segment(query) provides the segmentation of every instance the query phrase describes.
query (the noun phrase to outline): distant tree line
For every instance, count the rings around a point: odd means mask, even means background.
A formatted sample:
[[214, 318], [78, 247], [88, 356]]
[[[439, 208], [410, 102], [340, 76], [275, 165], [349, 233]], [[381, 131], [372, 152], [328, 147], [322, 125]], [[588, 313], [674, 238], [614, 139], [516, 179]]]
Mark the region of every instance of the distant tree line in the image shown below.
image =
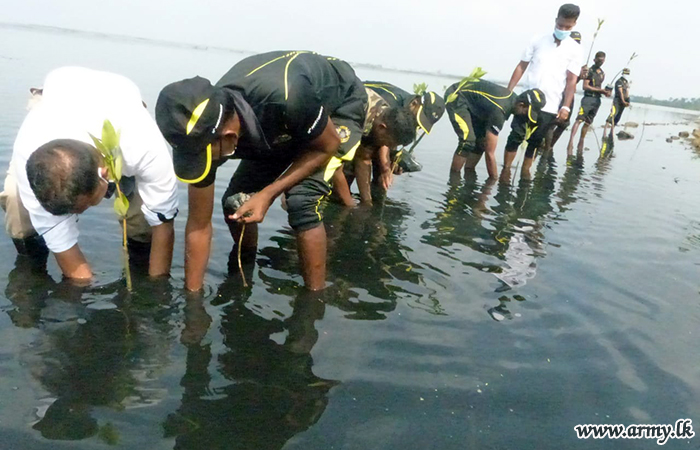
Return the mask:
[[631, 102], [636, 102], [678, 108], [700, 111], [700, 98], [670, 98], [666, 100], [656, 99], [651, 96], [633, 96], [631, 98]]

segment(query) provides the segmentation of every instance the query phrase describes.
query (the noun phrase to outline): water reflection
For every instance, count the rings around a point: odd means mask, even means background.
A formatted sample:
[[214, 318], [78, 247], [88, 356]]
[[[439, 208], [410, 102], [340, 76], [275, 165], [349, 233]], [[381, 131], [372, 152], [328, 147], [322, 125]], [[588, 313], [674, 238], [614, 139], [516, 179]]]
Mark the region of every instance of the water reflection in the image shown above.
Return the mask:
[[579, 189], [585, 172], [584, 167], [584, 161], [583, 157], [578, 157], [569, 161], [564, 174], [562, 177], [557, 194], [558, 201], [556, 202], [559, 209], [559, 213], [562, 214], [571, 209], [571, 205], [581, 197], [576, 195], [576, 194]]
[[[463, 178], [451, 178], [436, 214], [422, 225], [426, 232], [422, 241], [441, 250], [440, 254], [460, 264], [493, 274], [501, 283], [495, 292], [503, 292], [524, 286], [536, 276], [538, 261], [547, 255], [545, 244], [545, 232], [560, 215], [555, 214], [555, 207], [562, 213], [568, 210], [578, 198], [576, 194], [585, 172], [583, 158], [569, 160], [557, 191], [558, 169], [556, 161], [550, 156], [541, 156], [532, 179], [519, 178], [515, 187], [506, 178], [497, 184], [490, 180], [480, 183], [474, 173], [467, 172]], [[498, 305], [488, 309], [489, 314], [497, 321], [513, 317], [508, 308], [511, 297], [500, 296]], [[460, 244], [482, 254], [491, 257], [500, 262], [472, 258], [468, 260], [458, 253]], [[523, 297], [515, 294], [514, 299], [522, 301]], [[555, 204], [553, 198], [554, 194], [558, 199]]]
[[[442, 308], [430, 289], [425, 288], [422, 272], [425, 268], [409, 259], [413, 250], [405, 244], [407, 226], [404, 221], [412, 216], [413, 212], [408, 204], [375, 195], [374, 206], [349, 209], [330, 204], [325, 211], [325, 221], [328, 243], [327, 277], [330, 282], [328, 298], [328, 304], [348, 313], [345, 318], [364, 320], [380, 320], [396, 308], [398, 299], [409, 299], [415, 306], [435, 314], [441, 314]], [[258, 275], [263, 282], [267, 291], [274, 294], [296, 295], [300, 288], [295, 242], [289, 229], [280, 229], [271, 240], [276, 244], [267, 246], [259, 250], [257, 263], [260, 268]], [[229, 275], [235, 278], [238, 270], [235, 254], [230, 255]], [[248, 280], [253, 271], [245, 273]]]
[[201, 341], [209, 324], [201, 299], [190, 299], [185, 319], [188, 338], [182, 340], [187, 347], [186, 372], [181, 381], [184, 390], [179, 408], [168, 416], [163, 425], [166, 437], [176, 436], [175, 449], [280, 449], [292, 437], [316, 423], [328, 404], [328, 392], [337, 382], [320, 378], [313, 373], [313, 359], [310, 353], [319, 336], [314, 324], [323, 318], [326, 307], [323, 294], [301, 293], [292, 302], [292, 314], [285, 318], [279, 317], [267, 318], [252, 309], [248, 301], [252, 291], [241, 288], [240, 280], [231, 278], [221, 285], [216, 296], [229, 301], [222, 309], [221, 332], [225, 349], [216, 359], [218, 370], [229, 383], [222, 387], [212, 387], [209, 366], [214, 356], [210, 344]]
[[42, 267], [38, 267], [19, 256], [5, 291], [13, 305], [7, 312], [15, 325], [24, 328], [33, 327], [41, 331], [29, 347], [22, 350], [21, 357], [33, 377], [47, 393], [36, 405], [37, 419], [33, 426], [45, 439], [60, 440], [79, 440], [99, 434], [118, 440], [118, 432], [110, 422], [100, 424], [94, 416], [94, 408], [102, 406], [118, 410], [156, 404], [164, 398], [165, 390], [159, 386], [154, 374], [167, 364], [170, 331], [168, 306], [171, 301], [171, 289], [168, 280], [159, 280], [145, 284], [140, 280], [138, 294], [128, 295], [124, 292], [122, 282], [92, 288], [77, 286], [67, 281], [55, 283]]

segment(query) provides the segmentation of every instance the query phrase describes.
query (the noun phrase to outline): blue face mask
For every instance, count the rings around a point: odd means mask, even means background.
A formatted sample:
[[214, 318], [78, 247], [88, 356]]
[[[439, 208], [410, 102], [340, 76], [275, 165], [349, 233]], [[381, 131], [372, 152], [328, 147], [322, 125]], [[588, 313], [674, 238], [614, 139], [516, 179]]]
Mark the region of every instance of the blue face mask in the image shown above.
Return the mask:
[[560, 41], [563, 41], [570, 36], [571, 32], [572, 31], [565, 31], [558, 29], [555, 25], [554, 34], [555, 38]]

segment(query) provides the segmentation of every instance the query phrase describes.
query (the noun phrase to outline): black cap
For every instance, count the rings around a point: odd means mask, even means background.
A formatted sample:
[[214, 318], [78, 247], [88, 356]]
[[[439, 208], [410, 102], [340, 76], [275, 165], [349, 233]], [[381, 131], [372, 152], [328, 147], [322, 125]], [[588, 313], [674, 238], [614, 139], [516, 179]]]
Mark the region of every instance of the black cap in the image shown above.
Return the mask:
[[581, 42], [582, 37], [580, 32], [576, 31], [573, 31], [570, 33], [570, 37], [575, 41], [580, 44]]
[[219, 136], [219, 131], [224, 122], [230, 118], [233, 112], [237, 113], [241, 123], [238, 147], [247, 149], [241, 153], [252, 153], [256, 151], [269, 149], [263, 130], [252, 108], [245, 99], [241, 92], [231, 89], [212, 86], [209, 81], [201, 77], [195, 77], [170, 84], [161, 90], [156, 106], [156, 121], [163, 135], [173, 148], [173, 158], [175, 173], [180, 180], [187, 183], [197, 183], [205, 179], [213, 166], [211, 145]]
[[443, 99], [434, 92], [430, 91], [423, 94], [421, 98], [421, 105], [416, 115], [419, 126], [428, 134], [429, 134], [433, 126], [442, 116], [445, 110], [445, 103]]
[[539, 89], [531, 89], [522, 93], [518, 96], [517, 101], [525, 103], [529, 105], [528, 112], [528, 118], [532, 123], [536, 123], [538, 118], [539, 113], [546, 104], [546, 98], [543, 92]]
[[198, 183], [206, 177], [211, 169], [212, 164], [211, 143], [218, 138], [217, 131], [223, 122], [225, 114], [232, 109], [228, 97], [221, 89], [216, 88], [206, 79], [199, 76], [169, 84], [160, 93], [155, 107], [156, 121], [161, 132], [173, 148], [173, 157], [175, 173], [180, 180], [189, 183]]

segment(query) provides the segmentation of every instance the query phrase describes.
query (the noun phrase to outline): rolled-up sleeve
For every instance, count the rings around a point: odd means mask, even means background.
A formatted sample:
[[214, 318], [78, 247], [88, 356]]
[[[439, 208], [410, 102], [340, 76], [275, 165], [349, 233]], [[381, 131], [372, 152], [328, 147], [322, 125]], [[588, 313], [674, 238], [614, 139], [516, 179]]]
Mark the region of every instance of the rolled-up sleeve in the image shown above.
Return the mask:
[[[178, 212], [178, 201], [177, 184], [171, 154], [155, 122], [144, 108], [134, 117], [130, 127], [125, 127], [122, 131], [122, 148], [124, 152], [126, 161], [131, 173], [124, 173], [135, 177], [137, 190], [143, 202], [142, 211], [148, 223], [153, 227], [173, 220]], [[132, 161], [136, 163], [132, 165], [128, 163]]]

